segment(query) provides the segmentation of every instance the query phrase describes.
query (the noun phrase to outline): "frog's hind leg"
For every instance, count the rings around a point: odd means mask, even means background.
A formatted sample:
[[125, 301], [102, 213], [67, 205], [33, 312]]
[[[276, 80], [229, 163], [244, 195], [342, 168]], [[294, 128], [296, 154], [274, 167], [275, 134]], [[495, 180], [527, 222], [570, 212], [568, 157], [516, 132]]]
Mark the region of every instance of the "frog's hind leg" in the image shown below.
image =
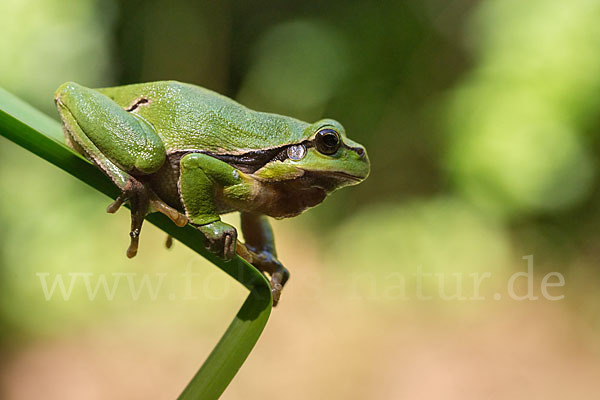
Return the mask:
[[173, 220], [179, 226], [185, 225], [185, 216], [162, 202], [143, 180], [144, 176], [158, 170], [165, 161], [166, 155], [162, 142], [149, 124], [122, 108], [109, 98], [95, 91], [73, 83], [66, 83], [57, 90], [56, 101], [63, 123], [67, 144], [99, 166], [102, 170], [119, 188], [122, 193], [106, 210], [110, 213], [115, 213], [124, 202], [129, 202], [131, 210], [131, 242], [126, 255], [131, 258], [137, 254], [139, 236], [144, 218], [149, 212], [158, 211], [163, 213]]
[[268, 273], [271, 278], [271, 284], [273, 300], [273, 306], [277, 305], [284, 286], [289, 278], [289, 272], [281, 263], [277, 258], [275, 247], [273, 231], [266, 216], [245, 212], [241, 212], [241, 226], [245, 241], [244, 246], [238, 246], [238, 254], [252, 264], [261, 271]]

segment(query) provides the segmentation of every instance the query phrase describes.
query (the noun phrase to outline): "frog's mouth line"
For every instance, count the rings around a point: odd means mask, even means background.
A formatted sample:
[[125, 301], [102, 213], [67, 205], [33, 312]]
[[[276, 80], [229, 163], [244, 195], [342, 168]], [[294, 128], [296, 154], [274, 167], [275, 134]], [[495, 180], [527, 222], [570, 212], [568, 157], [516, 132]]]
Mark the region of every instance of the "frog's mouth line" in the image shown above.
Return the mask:
[[366, 178], [359, 176], [350, 174], [345, 172], [337, 171], [332, 171], [330, 172], [321, 172], [323, 175], [336, 178], [338, 179], [352, 181], [357, 183], [360, 182]]
[[339, 171], [330, 171], [326, 172], [322, 171], [319, 172], [304, 170], [304, 175], [297, 180], [304, 183], [302, 184], [306, 187], [319, 188], [328, 193], [345, 186], [351, 186], [363, 181], [365, 178]]

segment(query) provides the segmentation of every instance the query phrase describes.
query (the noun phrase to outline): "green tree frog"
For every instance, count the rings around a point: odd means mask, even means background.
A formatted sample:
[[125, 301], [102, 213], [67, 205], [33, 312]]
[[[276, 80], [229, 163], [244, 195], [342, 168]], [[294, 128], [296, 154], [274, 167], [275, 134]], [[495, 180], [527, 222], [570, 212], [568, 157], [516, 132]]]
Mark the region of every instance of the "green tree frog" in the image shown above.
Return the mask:
[[[123, 193], [106, 210], [114, 214], [125, 201], [130, 203], [131, 216], [130, 244], [126, 255], [131, 258], [136, 255], [142, 222], [148, 213], [162, 212], [180, 227], [190, 223], [206, 237], [206, 248], [228, 261], [237, 253], [270, 276], [275, 303], [290, 274], [277, 259], [272, 231], [266, 216], [277, 218], [292, 217], [322, 202], [328, 194], [339, 188], [361, 182], [369, 175], [370, 164], [364, 147], [348, 138], [341, 124], [331, 119], [308, 123], [290, 117], [251, 110], [222, 95], [194, 85], [171, 81], [161, 81], [108, 88], [92, 89], [70, 82], [61, 85], [56, 92], [55, 100], [62, 122], [67, 144], [98, 166]], [[220, 215], [239, 210], [245, 244], [238, 242], [236, 228], [220, 220]]]

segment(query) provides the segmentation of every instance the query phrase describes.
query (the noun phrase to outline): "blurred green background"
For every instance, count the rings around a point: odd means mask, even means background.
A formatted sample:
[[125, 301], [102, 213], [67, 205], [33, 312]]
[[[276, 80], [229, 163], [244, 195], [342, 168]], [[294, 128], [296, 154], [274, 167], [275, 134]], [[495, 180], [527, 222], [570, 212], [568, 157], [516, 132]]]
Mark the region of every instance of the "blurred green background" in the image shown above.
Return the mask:
[[[52, 93], [65, 80], [93, 87], [172, 79], [201, 85], [229, 96], [254, 109], [285, 114], [312, 122], [327, 116], [342, 121], [350, 137], [366, 146], [372, 163], [371, 177], [361, 185], [333, 194], [322, 205], [295, 219], [274, 222], [280, 257], [293, 276], [259, 344], [224, 395], [225, 399], [285, 398], [378, 399], [407, 398], [589, 398], [598, 394], [600, 366], [600, 273], [600, 211], [600, 0], [477, 0], [333, 1], [251, 2], [4, 0], [0, 3], [0, 85], [57, 119]], [[109, 200], [49, 164], [0, 137], [0, 397], [8, 399], [126, 399], [175, 398], [217, 341], [245, 296], [245, 291], [218, 269], [177, 243], [172, 250], [163, 249], [164, 234], [146, 224], [138, 258], [127, 260], [128, 216], [124, 210], [112, 217], [103, 212]], [[538, 300], [515, 300], [506, 293], [510, 275], [527, 269], [526, 255], [534, 255], [533, 287]], [[544, 276], [553, 271], [562, 273], [566, 285], [548, 290], [563, 300], [548, 300], [539, 289]], [[68, 301], [57, 293], [47, 300], [43, 290], [59, 277], [73, 286]], [[425, 280], [423, 291], [431, 300], [418, 297], [416, 271], [438, 274]], [[478, 295], [474, 294], [472, 274], [490, 274]], [[100, 289], [91, 299], [84, 282]], [[101, 280], [116, 291], [106, 297]], [[461, 290], [465, 298], [445, 298]], [[528, 291], [522, 278], [517, 293]]]

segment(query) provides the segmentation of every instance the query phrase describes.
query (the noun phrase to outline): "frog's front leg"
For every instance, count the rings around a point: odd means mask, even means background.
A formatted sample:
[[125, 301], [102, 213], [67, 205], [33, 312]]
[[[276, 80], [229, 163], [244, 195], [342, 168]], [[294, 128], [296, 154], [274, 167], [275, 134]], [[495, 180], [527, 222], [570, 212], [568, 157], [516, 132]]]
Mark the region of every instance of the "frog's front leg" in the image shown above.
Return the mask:
[[289, 272], [281, 263], [277, 258], [275, 247], [273, 232], [267, 217], [262, 215], [244, 212], [241, 212], [241, 226], [245, 241], [246, 248], [252, 252], [251, 257], [251, 263], [258, 269], [271, 275], [271, 281], [273, 300], [274, 306], [278, 303], [280, 296], [282, 290], [289, 277]]
[[143, 181], [143, 176], [157, 171], [165, 161], [166, 155], [162, 141], [149, 124], [122, 108], [111, 99], [98, 92], [73, 83], [66, 83], [57, 90], [55, 100], [62, 120], [67, 143], [101, 168], [121, 190], [122, 194], [106, 210], [112, 214], [127, 200], [131, 205], [131, 242], [126, 255], [131, 258], [136, 255], [140, 233], [143, 221], [148, 212], [157, 211], [164, 213], [178, 225], [183, 226], [187, 221], [183, 215], [160, 200]]
[[202, 232], [207, 240], [207, 248], [226, 260], [231, 260], [236, 254], [237, 231], [234, 227], [221, 221], [215, 200], [216, 190], [222, 190], [224, 197], [237, 199], [243, 201], [251, 195], [251, 186], [244, 178], [243, 174], [228, 164], [208, 155], [200, 153], [190, 153], [181, 158], [180, 165], [180, 176], [179, 185], [181, 200], [186, 211], [186, 215], [192, 225]]

